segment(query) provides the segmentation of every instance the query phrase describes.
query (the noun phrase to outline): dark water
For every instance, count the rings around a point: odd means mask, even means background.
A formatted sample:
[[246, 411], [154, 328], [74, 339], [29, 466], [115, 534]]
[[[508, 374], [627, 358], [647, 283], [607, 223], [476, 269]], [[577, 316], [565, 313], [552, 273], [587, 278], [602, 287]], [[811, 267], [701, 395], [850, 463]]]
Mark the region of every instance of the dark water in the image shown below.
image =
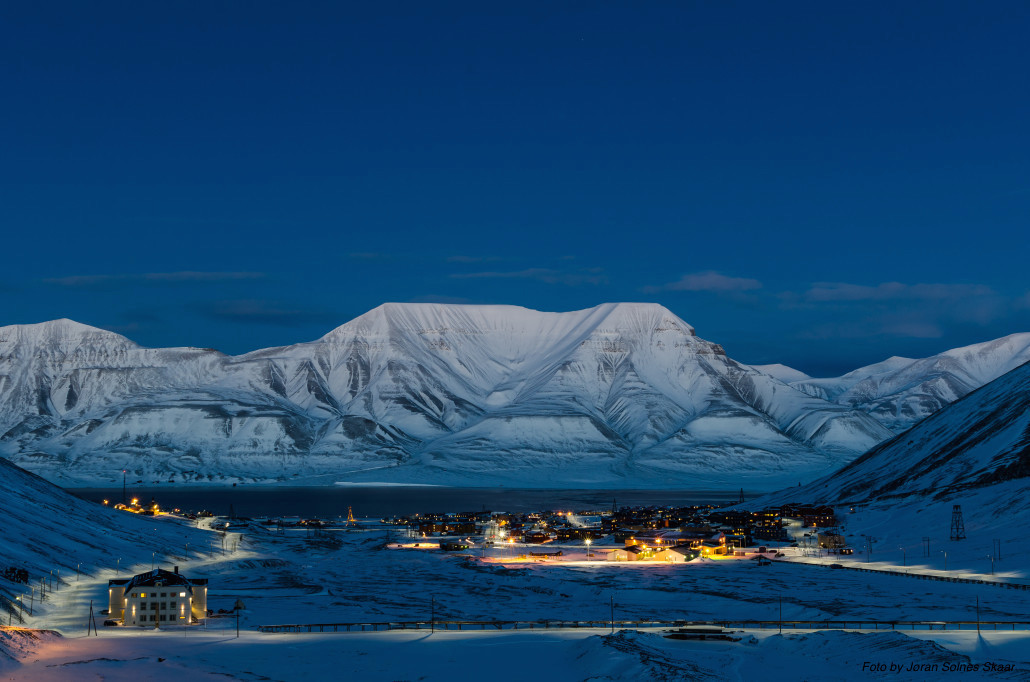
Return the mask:
[[[489, 510], [519, 512], [560, 509], [577, 511], [612, 508], [613, 500], [620, 506], [684, 506], [696, 504], [725, 504], [737, 501], [739, 491], [669, 490], [563, 490], [420, 487], [363, 487], [353, 486], [309, 487], [185, 487], [163, 486], [158, 488], [130, 487], [127, 491], [129, 498], [136, 496], [145, 504], [153, 498], [164, 508], [177, 508], [187, 511], [209, 510], [217, 515], [229, 515], [231, 506], [236, 516], [294, 516], [327, 518], [346, 515], [349, 505], [356, 517], [378, 518], [421, 513]], [[72, 493], [91, 501], [110, 500], [112, 504], [122, 500], [122, 488], [72, 489]]]

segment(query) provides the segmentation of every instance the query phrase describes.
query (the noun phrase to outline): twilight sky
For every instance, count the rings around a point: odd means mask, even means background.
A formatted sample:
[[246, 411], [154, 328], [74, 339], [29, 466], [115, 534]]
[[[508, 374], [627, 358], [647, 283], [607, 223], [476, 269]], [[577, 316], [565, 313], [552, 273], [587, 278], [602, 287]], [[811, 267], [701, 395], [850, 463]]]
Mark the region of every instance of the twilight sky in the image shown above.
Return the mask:
[[817, 375], [832, 375], [893, 355], [919, 356], [1030, 329], [1030, 48], [1030, 6], [1025, 3], [478, 3], [4, 3], [0, 8], [0, 326], [66, 317], [123, 333], [143, 345], [215, 347], [230, 353], [313, 339], [385, 301], [504, 303], [557, 312], [610, 301], [660, 302], [744, 363], [783, 362]]

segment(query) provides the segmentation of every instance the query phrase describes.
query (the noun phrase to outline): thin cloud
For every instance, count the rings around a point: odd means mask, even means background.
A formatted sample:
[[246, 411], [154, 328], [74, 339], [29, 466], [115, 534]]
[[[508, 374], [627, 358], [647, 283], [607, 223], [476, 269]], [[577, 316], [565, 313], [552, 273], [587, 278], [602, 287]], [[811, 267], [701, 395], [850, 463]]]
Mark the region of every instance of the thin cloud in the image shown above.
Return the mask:
[[873, 286], [836, 282], [819, 282], [812, 285], [805, 294], [805, 299], [811, 302], [846, 302], [908, 300], [943, 301], [995, 295], [994, 291], [986, 285], [970, 284], [906, 284], [898, 282], [886, 282]]
[[685, 275], [679, 280], [658, 286], [651, 286], [643, 288], [644, 293], [656, 293], [666, 291], [688, 291], [701, 292], [732, 293], [756, 290], [762, 288], [762, 283], [755, 279], [726, 276], [716, 271], [704, 271]]
[[419, 296], [409, 299], [409, 303], [425, 303], [448, 304], [459, 304], [463, 305], [475, 303], [472, 299], [450, 296], [429, 294]]
[[102, 287], [111, 285], [148, 283], [153, 284], [173, 284], [217, 282], [261, 279], [267, 276], [263, 273], [253, 272], [218, 272], [181, 271], [177, 272], [120, 274], [116, 275], [85, 275], [43, 279], [44, 283], [56, 286], [71, 288], [81, 288]]
[[352, 260], [367, 261], [384, 261], [391, 260], [395, 257], [393, 254], [378, 252], [352, 252], [347, 254], [347, 257]]
[[548, 284], [560, 284], [569, 286], [592, 285], [601, 285], [607, 283], [607, 277], [603, 275], [600, 269], [594, 268], [571, 273], [545, 268], [530, 268], [517, 271], [490, 271], [470, 273], [459, 273], [451, 274], [449, 278], [458, 279], [522, 279], [533, 280]]
[[198, 312], [210, 319], [245, 324], [258, 324], [289, 327], [295, 327], [313, 324], [335, 323], [339, 321], [339, 316], [333, 313], [291, 306], [276, 302], [252, 299], [253, 300], [229, 300], [201, 304], [197, 306]]
[[903, 319], [896, 315], [866, 316], [856, 320], [831, 322], [812, 324], [797, 334], [795, 338], [821, 341], [834, 340], [852, 340], [882, 338], [899, 338], [932, 339], [944, 337], [945, 331], [938, 322], [928, 319]]
[[494, 256], [479, 256], [457, 255], [453, 255], [446, 258], [446, 262], [456, 263], [473, 264], [477, 263], [498, 261], [501, 258]]

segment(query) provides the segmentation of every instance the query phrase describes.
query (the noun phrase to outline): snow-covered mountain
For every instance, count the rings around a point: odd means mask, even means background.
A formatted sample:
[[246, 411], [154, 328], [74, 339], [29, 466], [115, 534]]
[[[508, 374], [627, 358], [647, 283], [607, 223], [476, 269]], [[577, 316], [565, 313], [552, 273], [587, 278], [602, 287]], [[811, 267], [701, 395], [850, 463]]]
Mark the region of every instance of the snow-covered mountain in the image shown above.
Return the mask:
[[1030, 333], [1021, 333], [982, 343], [955, 349], [924, 359], [893, 357], [879, 363], [858, 369], [836, 378], [791, 378], [789, 367], [771, 373], [792, 386], [811, 395], [869, 413], [894, 432], [899, 433], [965, 395], [1030, 360]]
[[144, 349], [121, 336], [66, 320], [0, 328], [0, 452], [19, 464], [65, 484], [116, 482], [123, 467], [141, 479], [204, 482], [233, 480], [314, 482], [379, 481], [474, 485], [659, 487], [669, 485], [770, 488], [824, 474], [892, 434], [864, 413], [797, 391], [771, 376], [729, 359], [720, 346], [696, 337], [693, 328], [662, 307], [654, 304], [606, 304], [573, 313], [548, 313], [508, 306], [385, 304], [311, 342], [232, 357], [204, 348]]
[[977, 492], [985, 492], [995, 508], [1012, 511], [1015, 504], [1030, 512], [1030, 363], [1026, 363], [922, 421], [906, 432], [874, 448], [838, 471], [820, 480], [785, 492], [790, 499], [834, 503], [863, 503], [873, 501], [948, 499]]
[[775, 363], [777, 364], [757, 365], [750, 366], [754, 369], [769, 375], [784, 383], [788, 383], [806, 381], [812, 379], [809, 375], [786, 365]]

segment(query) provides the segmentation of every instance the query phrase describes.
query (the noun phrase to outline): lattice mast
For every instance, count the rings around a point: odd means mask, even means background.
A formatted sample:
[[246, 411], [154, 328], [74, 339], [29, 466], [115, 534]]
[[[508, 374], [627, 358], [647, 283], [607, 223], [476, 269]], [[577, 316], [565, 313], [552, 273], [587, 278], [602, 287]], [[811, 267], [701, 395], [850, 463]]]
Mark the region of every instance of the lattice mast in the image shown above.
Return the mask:
[[955, 504], [953, 508], [951, 523], [950, 540], [961, 540], [966, 539], [963, 517], [960, 505]]

